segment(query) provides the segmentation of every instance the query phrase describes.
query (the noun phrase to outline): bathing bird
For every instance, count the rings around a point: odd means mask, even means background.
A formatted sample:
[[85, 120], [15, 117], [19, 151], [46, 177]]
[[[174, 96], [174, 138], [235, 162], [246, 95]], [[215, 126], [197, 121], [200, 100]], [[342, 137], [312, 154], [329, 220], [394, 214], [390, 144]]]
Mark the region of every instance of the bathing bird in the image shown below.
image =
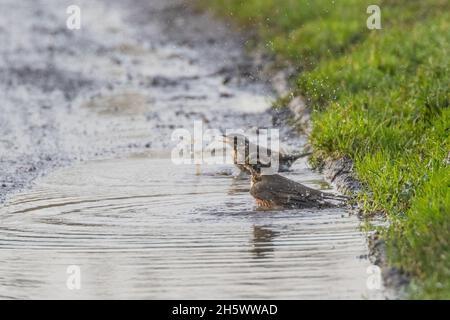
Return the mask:
[[245, 167], [251, 174], [251, 186], [250, 193], [256, 200], [258, 206], [265, 209], [288, 208], [326, 208], [339, 206], [343, 204], [347, 197], [323, 192], [316, 190], [277, 174], [267, 175], [262, 175], [260, 164], [253, 164], [246, 163]]
[[296, 160], [313, 154], [309, 152], [289, 154], [282, 151], [273, 151], [269, 148], [265, 148], [259, 145], [252, 144], [246, 136], [239, 134], [229, 134], [227, 135], [223, 135], [223, 141], [231, 147], [231, 155], [234, 163], [243, 173], [252, 174], [246, 167], [245, 164], [249, 162], [249, 156], [251, 151], [257, 151], [257, 153], [253, 154], [258, 164], [263, 165], [260, 160], [264, 157], [271, 159], [273, 156], [278, 157], [279, 171], [282, 172], [289, 171], [289, 169]]

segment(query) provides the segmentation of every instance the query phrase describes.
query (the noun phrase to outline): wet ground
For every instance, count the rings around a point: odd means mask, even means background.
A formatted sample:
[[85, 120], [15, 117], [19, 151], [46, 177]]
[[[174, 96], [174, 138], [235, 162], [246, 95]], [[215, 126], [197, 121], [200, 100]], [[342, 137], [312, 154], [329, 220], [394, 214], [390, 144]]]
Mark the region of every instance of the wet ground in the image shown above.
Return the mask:
[[[202, 121], [204, 129], [271, 127], [270, 101], [274, 98], [272, 88], [258, 72], [265, 66], [248, 59], [243, 50], [244, 40], [224, 25], [185, 6], [182, 1], [23, 1], [1, 0], [0, 39], [0, 83], [2, 98], [0, 153], [0, 194], [3, 201], [0, 214], [0, 296], [4, 298], [329, 298], [380, 298], [381, 292], [367, 289], [368, 251], [365, 236], [359, 229], [360, 221], [343, 209], [311, 210], [257, 211], [248, 192], [249, 181], [232, 178], [230, 165], [173, 165], [169, 158], [174, 144], [170, 136], [176, 128], [192, 129], [195, 121]], [[317, 188], [327, 188], [320, 175], [309, 170], [304, 161], [299, 161], [287, 176]], [[74, 32], [66, 28], [66, 6], [78, 3], [82, 13], [82, 29]], [[79, 266], [81, 271], [81, 290], [71, 290], [66, 286], [69, 265]], [[282, 127], [282, 139], [293, 149], [299, 149], [306, 141]]]

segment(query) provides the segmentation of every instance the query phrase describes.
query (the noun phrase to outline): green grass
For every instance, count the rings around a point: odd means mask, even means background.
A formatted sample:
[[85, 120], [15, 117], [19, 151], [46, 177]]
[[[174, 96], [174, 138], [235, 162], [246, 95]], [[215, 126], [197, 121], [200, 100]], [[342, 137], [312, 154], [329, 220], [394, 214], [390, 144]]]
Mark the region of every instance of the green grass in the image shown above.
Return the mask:
[[[450, 298], [450, 167], [443, 163], [450, 149], [450, 4], [447, 0], [412, 1], [408, 0], [372, 1], [352, 0], [327, 1], [323, 0], [207, 0], [203, 4], [234, 20], [239, 24], [257, 31], [260, 41], [281, 60], [287, 59], [299, 69], [297, 92], [305, 96], [313, 109], [313, 129], [310, 139], [315, 149], [315, 160], [320, 161], [328, 157], [337, 158], [346, 155], [354, 160], [357, 175], [365, 187], [365, 192], [360, 197], [366, 212], [384, 211], [391, 223], [382, 233], [387, 243], [390, 262], [413, 276], [410, 292], [412, 298]], [[382, 16], [382, 30], [368, 30], [366, 26], [366, 7], [371, 4], [379, 4]]]

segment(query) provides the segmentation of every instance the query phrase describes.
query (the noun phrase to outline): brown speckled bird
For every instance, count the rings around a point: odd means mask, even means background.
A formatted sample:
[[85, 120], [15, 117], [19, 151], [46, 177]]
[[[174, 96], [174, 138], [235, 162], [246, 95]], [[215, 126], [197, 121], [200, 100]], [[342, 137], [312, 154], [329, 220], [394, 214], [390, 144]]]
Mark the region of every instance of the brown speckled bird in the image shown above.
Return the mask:
[[[259, 165], [255, 165], [245, 164], [247, 170], [251, 172], [251, 186], [250, 193], [256, 200], [259, 207], [267, 209], [280, 208], [320, 208], [335, 207], [341, 205], [348, 197], [323, 192], [310, 188], [299, 183], [277, 174], [269, 175], [261, 175]], [[337, 203], [330, 202], [332, 200]]]
[[[279, 171], [282, 172], [289, 171], [289, 169], [292, 165], [297, 159], [305, 157], [312, 154], [309, 152], [294, 154], [288, 154], [281, 151], [279, 152], [275, 152], [271, 150], [258, 145], [258, 146], [253, 145], [246, 136], [239, 134], [230, 134], [228, 135], [224, 135], [223, 138], [224, 142], [231, 146], [232, 150], [232, 156], [234, 164], [244, 173], [251, 174], [251, 173], [246, 167], [246, 162], [248, 165], [249, 159], [250, 150], [257, 150], [257, 157], [253, 158], [258, 160], [258, 164], [262, 165], [260, 159], [264, 156], [271, 158], [272, 154], [277, 155], [278, 153], [279, 167]], [[245, 152], [245, 154], [241, 154], [239, 153]], [[245, 159], [245, 162], [240, 160]]]

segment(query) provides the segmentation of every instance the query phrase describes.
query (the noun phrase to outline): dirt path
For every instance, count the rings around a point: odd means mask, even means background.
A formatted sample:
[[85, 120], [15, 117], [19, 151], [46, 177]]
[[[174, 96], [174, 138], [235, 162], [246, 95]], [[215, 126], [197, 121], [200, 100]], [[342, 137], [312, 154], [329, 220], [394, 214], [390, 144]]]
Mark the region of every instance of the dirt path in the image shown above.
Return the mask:
[[[269, 87], [256, 80], [253, 67], [243, 54], [237, 38], [229, 34], [222, 26], [214, 24], [206, 17], [184, 7], [181, 1], [130, 1], [127, 7], [119, 1], [78, 1], [82, 11], [82, 29], [70, 31], [66, 27], [66, 8], [70, 1], [49, 1], [23, 2], [1, 0], [3, 9], [0, 24], [0, 90], [2, 97], [2, 111], [0, 115], [0, 201], [9, 193], [22, 188], [36, 177], [47, 172], [56, 166], [66, 165], [76, 161], [124, 154], [145, 149], [160, 149], [168, 147], [173, 129], [180, 126], [191, 127], [194, 120], [201, 120], [212, 128], [231, 128], [256, 125], [247, 120], [248, 115], [267, 108], [269, 101], [261, 94], [270, 91]], [[227, 117], [230, 109], [241, 112], [241, 117]], [[267, 116], [260, 125], [269, 125]], [[186, 106], [192, 106], [186, 114]]]
[[[248, 191], [248, 181], [233, 180], [222, 167], [181, 167], [172, 165], [169, 156], [174, 143], [170, 136], [176, 128], [192, 128], [194, 121], [202, 121], [204, 127], [222, 130], [235, 128], [270, 127], [273, 119], [269, 111], [272, 89], [258, 73], [262, 67], [244, 55], [241, 39], [223, 26], [183, 5], [183, 1], [144, 0], [126, 1], [78, 1], [82, 14], [82, 30], [72, 32], [65, 27], [66, 7], [74, 1], [45, 0], [25, 3], [9, 0], [1, 1], [0, 38], [0, 87], [2, 106], [0, 117], [0, 198], [3, 202], [0, 212], [0, 273], [0, 296], [7, 298], [63, 297], [108, 298], [378, 298], [381, 292], [368, 290], [366, 285], [368, 261], [365, 237], [359, 230], [359, 220], [341, 209], [320, 211], [296, 210], [263, 213], [256, 211]], [[328, 188], [321, 178], [300, 161], [288, 176], [317, 188]], [[84, 275], [83, 291], [71, 291], [66, 288], [66, 267], [79, 264]], [[281, 138], [298, 149], [305, 141], [282, 127]]]

